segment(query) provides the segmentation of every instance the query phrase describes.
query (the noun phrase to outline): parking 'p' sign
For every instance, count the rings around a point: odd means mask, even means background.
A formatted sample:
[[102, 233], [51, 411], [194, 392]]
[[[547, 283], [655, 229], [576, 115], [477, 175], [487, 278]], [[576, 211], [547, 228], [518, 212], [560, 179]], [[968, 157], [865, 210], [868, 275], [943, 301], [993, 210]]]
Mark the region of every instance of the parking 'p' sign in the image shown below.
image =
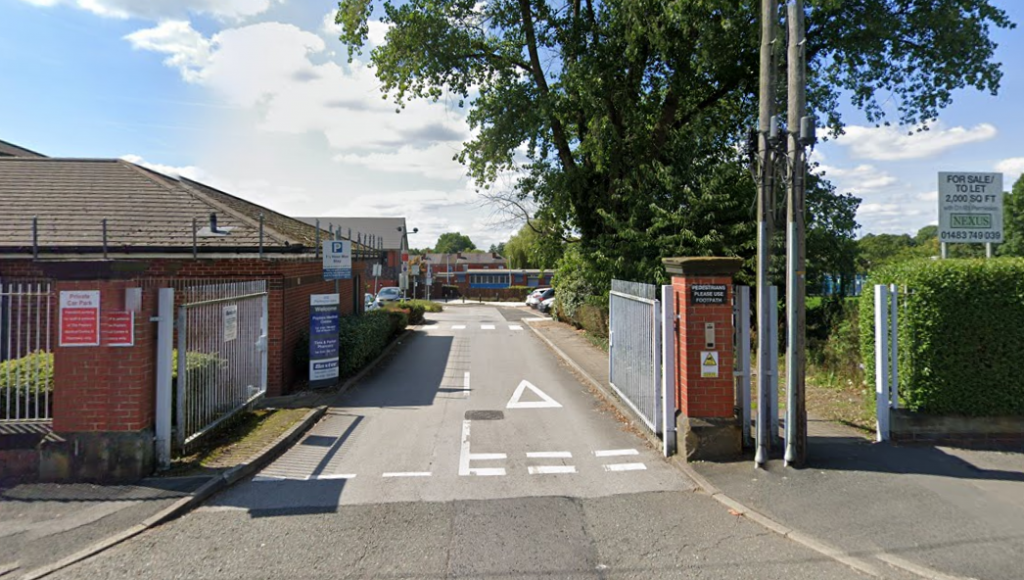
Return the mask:
[[351, 241], [347, 240], [332, 240], [323, 242], [323, 268], [325, 280], [352, 279], [352, 260]]

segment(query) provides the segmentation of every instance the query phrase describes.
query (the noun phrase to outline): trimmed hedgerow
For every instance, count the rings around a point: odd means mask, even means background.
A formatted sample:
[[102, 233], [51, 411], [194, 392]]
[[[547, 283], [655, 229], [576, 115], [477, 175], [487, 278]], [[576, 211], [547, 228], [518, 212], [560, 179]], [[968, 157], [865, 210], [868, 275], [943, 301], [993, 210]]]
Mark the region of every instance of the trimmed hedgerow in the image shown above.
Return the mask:
[[910, 410], [932, 413], [983, 416], [1024, 415], [1024, 375], [1021, 371], [1021, 358], [1024, 351], [1024, 259], [993, 259], [989, 260], [928, 260], [904, 262], [881, 268], [873, 272], [861, 300], [860, 344], [867, 384], [874, 385], [874, 284], [896, 284], [900, 287], [899, 336], [899, 387], [901, 398]]

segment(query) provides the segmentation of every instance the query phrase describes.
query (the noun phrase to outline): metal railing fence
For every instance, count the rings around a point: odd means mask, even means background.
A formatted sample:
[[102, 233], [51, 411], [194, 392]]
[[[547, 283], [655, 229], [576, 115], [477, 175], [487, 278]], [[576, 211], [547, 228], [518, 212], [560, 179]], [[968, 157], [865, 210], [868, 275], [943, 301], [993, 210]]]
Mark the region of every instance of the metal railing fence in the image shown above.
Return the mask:
[[654, 285], [616, 280], [612, 280], [609, 302], [609, 377], [611, 386], [651, 430], [658, 434], [662, 434], [662, 427], [660, 386], [661, 382], [660, 353], [659, 302], [655, 297], [658, 289]]
[[176, 370], [174, 420], [176, 440], [180, 449], [185, 449], [223, 422], [265, 394], [267, 373], [267, 336], [268, 298], [266, 281], [248, 281], [195, 286], [183, 289], [177, 319], [177, 346], [174, 363]]
[[53, 307], [51, 286], [49, 282], [0, 282], [0, 422], [27, 421], [47, 421], [52, 418], [53, 388], [53, 357], [50, 333]]

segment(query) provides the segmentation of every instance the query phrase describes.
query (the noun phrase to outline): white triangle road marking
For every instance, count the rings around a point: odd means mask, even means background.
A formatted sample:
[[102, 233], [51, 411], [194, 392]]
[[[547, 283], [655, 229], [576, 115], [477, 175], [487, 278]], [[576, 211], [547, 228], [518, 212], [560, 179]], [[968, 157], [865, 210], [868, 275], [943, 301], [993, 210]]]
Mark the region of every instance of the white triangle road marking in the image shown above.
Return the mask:
[[[506, 408], [510, 409], [519, 408], [560, 408], [563, 406], [551, 397], [526, 380], [522, 380], [515, 391], [507, 404]], [[521, 398], [527, 387], [543, 400], [532, 402], [524, 402], [520, 401]]]

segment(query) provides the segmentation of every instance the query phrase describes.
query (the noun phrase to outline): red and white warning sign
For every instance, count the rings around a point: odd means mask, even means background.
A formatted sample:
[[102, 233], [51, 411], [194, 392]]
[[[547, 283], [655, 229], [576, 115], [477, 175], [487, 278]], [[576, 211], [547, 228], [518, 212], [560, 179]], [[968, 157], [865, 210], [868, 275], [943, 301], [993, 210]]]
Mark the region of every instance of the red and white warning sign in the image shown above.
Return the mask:
[[86, 291], [61, 291], [59, 309], [59, 346], [98, 346], [100, 342], [100, 290], [88, 290]]

